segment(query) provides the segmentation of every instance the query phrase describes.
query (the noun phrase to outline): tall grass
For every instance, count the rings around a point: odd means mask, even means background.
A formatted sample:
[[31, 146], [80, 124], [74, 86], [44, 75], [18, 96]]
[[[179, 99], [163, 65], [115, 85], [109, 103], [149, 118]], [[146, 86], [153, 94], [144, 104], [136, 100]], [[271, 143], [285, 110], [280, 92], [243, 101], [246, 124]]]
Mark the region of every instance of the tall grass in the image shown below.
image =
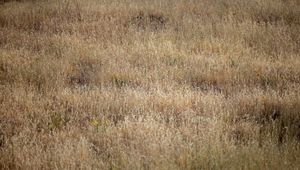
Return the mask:
[[298, 169], [300, 165], [300, 28], [300, 4], [298, 0], [198, 0], [116, 0], [110, 1], [100, 0], [24, 1], [2, 1], [0, 8], [0, 169]]

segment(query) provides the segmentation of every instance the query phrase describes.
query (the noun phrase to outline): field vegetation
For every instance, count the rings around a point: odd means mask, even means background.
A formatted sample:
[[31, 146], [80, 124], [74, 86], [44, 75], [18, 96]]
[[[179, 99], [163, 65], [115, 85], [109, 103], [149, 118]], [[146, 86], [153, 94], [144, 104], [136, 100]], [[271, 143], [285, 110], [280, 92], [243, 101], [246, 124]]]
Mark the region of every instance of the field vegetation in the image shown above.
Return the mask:
[[0, 169], [191, 169], [299, 169], [300, 165], [300, 0], [121, 0], [21, 0], [17, 1], [3, 0], [0, 3]]

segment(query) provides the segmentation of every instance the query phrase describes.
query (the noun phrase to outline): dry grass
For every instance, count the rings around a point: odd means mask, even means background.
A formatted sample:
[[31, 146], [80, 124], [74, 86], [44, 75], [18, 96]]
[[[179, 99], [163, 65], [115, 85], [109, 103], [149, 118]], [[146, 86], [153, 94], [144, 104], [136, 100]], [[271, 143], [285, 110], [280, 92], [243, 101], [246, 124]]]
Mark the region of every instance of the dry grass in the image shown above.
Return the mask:
[[85, 1], [73, 0], [24, 1], [3, 1], [0, 6], [0, 169], [299, 169], [300, 165], [300, 16], [300, 4], [298, 0], [155, 0], [151, 1], [141, 0], [89, 0]]

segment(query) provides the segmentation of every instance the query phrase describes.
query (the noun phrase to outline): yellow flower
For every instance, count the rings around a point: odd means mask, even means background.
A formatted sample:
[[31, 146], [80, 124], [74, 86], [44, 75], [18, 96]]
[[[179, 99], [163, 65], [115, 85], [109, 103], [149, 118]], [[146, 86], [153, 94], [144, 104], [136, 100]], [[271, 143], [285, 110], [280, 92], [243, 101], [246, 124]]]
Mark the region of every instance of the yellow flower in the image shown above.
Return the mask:
[[95, 119], [91, 121], [91, 124], [96, 127], [99, 126], [99, 121]]

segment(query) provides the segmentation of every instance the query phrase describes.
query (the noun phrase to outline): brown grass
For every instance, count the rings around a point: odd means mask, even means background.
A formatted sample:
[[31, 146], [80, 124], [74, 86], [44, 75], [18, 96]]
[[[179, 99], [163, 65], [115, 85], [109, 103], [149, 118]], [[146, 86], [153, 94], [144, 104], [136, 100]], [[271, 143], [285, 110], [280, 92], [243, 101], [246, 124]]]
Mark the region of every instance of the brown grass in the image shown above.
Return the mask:
[[152, 0], [128, 0], [98, 1], [94, 0], [24, 1], [0, 1], [0, 169], [299, 169], [300, 165], [300, 6], [299, 0], [191, 0]]

